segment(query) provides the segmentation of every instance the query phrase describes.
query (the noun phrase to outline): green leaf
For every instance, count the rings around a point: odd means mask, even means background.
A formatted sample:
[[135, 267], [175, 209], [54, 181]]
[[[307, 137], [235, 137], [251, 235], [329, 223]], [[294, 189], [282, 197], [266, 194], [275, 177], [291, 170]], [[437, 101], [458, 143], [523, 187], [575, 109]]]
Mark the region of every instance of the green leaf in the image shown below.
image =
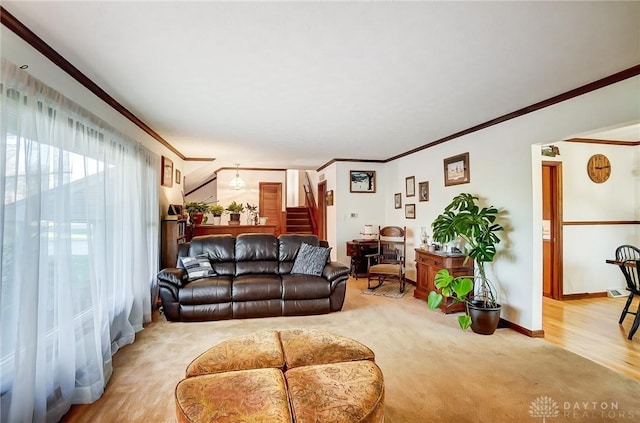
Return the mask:
[[471, 324], [471, 317], [468, 315], [461, 315], [463, 316], [458, 316], [458, 323], [462, 330], [465, 330], [469, 328]]
[[469, 278], [459, 278], [452, 284], [452, 288], [454, 291], [457, 297], [461, 299], [465, 298], [468, 293], [472, 291], [474, 286], [473, 281]]
[[431, 291], [428, 296], [427, 303], [429, 308], [433, 310], [440, 306], [443, 300], [443, 296], [435, 291]]

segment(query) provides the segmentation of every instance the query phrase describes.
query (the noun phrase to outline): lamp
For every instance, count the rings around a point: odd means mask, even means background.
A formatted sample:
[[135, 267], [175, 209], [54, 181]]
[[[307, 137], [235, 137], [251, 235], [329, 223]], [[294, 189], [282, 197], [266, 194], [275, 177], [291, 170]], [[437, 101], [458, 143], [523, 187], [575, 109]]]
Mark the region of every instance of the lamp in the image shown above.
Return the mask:
[[234, 178], [232, 178], [228, 185], [236, 190], [239, 190], [245, 186], [246, 185], [244, 181], [240, 178], [238, 170], [239, 164], [236, 164], [236, 174]]

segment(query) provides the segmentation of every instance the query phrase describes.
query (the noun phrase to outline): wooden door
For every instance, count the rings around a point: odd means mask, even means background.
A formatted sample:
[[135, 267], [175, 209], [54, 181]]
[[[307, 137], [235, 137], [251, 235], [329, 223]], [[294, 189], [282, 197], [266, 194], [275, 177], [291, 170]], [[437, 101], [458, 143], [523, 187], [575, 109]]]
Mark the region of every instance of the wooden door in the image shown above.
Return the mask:
[[542, 165], [542, 203], [543, 211], [542, 215], [543, 235], [543, 295], [554, 299], [561, 300], [563, 291], [562, 284], [562, 249], [561, 224], [562, 220], [561, 191], [561, 162], [556, 162], [544, 161]]
[[259, 204], [260, 216], [269, 218], [266, 223], [276, 225], [276, 229], [275, 232], [276, 236], [284, 232], [282, 229], [281, 215], [282, 217], [282, 183], [270, 182], [259, 182]]
[[327, 240], [326, 214], [327, 216], [326, 193], [326, 181], [323, 181], [317, 184], [318, 204], [318, 238], [322, 240]]

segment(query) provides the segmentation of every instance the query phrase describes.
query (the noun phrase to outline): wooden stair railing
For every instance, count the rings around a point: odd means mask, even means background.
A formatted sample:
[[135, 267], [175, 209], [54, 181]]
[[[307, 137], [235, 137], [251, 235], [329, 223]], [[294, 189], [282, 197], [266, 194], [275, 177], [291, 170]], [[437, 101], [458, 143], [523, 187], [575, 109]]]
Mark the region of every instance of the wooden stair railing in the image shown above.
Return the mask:
[[305, 205], [308, 209], [311, 223], [312, 231], [315, 235], [318, 235], [318, 211], [317, 204], [313, 192], [311, 188], [311, 182], [308, 174], [305, 170], [305, 176], [303, 185], [305, 193]]

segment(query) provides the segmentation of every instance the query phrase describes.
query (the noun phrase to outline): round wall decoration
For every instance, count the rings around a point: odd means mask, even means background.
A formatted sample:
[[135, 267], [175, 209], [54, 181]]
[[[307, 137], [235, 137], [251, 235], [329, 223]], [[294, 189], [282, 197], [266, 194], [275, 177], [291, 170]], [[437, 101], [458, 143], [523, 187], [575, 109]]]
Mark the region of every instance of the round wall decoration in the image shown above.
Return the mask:
[[588, 162], [587, 167], [587, 171], [590, 178], [593, 182], [598, 183], [602, 183], [608, 180], [611, 173], [611, 165], [609, 159], [605, 155], [601, 154], [596, 154], [591, 156]]

